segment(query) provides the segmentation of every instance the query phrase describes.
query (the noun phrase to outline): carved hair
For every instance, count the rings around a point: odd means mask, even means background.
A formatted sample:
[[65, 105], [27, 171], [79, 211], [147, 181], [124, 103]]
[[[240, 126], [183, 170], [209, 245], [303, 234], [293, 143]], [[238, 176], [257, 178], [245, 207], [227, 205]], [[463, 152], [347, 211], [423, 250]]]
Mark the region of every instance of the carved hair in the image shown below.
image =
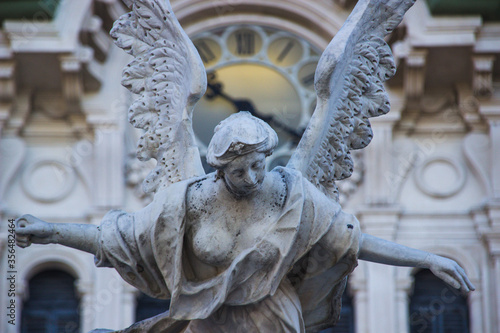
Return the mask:
[[253, 116], [248, 111], [243, 111], [232, 115], [221, 122], [217, 125], [214, 131], [214, 135], [210, 142], [207, 153], [207, 163], [218, 170], [224, 169], [226, 165], [239, 156], [245, 155], [254, 152], [264, 153], [268, 156], [271, 155], [278, 142], [278, 137], [275, 131], [265, 122]]

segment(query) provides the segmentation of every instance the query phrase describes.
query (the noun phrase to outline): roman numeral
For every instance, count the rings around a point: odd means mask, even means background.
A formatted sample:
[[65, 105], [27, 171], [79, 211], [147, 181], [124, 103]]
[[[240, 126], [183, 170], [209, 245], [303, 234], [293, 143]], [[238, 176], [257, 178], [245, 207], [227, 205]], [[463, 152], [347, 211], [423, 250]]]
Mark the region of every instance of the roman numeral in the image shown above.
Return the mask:
[[294, 42], [290, 40], [284, 48], [279, 55], [277, 59], [278, 62], [282, 62], [286, 57], [292, 49], [294, 46]]
[[237, 32], [235, 38], [236, 36], [237, 48], [237, 54], [242, 55], [253, 55], [255, 52], [255, 34], [252, 32], [243, 31], [241, 32]]
[[205, 41], [201, 41], [197, 43], [196, 42], [196, 47], [201, 58], [204, 63], [208, 63], [216, 58], [215, 54], [213, 52], [208, 45], [207, 45]]

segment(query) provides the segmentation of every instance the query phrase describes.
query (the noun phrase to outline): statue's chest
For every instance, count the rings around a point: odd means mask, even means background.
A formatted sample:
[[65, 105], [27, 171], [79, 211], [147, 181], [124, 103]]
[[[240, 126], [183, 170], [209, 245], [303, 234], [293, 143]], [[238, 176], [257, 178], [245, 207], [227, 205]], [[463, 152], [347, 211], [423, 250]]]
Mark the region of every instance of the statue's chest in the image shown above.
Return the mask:
[[196, 219], [188, 222], [190, 226], [188, 234], [195, 256], [204, 263], [218, 267], [227, 267], [241, 253], [257, 244], [269, 231], [279, 218], [281, 209], [272, 209], [264, 202], [257, 202], [253, 204], [246, 202], [240, 202], [239, 204], [227, 205], [222, 207], [216, 203], [204, 207], [203, 212], [196, 214]]

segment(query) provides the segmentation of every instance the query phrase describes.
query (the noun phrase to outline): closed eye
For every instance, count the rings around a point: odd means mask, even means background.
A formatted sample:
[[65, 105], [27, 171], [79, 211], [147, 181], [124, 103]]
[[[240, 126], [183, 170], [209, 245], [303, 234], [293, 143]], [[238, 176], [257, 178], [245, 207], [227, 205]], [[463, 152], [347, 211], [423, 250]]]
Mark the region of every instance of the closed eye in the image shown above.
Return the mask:
[[260, 169], [262, 167], [262, 163], [261, 162], [257, 162], [253, 164], [252, 167], [254, 169]]
[[233, 171], [231, 174], [236, 177], [241, 177], [243, 175], [243, 171], [241, 170], [235, 170], [237, 171]]

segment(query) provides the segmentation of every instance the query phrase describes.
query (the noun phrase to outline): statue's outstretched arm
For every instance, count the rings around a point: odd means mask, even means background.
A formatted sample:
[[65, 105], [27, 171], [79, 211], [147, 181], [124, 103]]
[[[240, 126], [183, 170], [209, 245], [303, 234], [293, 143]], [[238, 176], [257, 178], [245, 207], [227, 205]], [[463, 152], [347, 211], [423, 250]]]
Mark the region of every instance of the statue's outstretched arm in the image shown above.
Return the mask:
[[48, 244], [53, 243], [60, 244], [90, 253], [95, 255], [98, 248], [98, 240], [99, 232], [98, 227], [94, 225], [82, 224], [58, 223], [48, 223], [29, 214], [21, 217], [15, 221], [16, 231], [16, 241], [17, 245], [23, 248], [29, 246], [33, 243], [38, 244]]
[[360, 246], [359, 259], [388, 265], [426, 268], [431, 270], [436, 276], [457, 289], [467, 292], [475, 290], [475, 288], [468, 278], [463, 268], [458, 265], [455, 261], [423, 251], [411, 248], [385, 240], [367, 234], [363, 234], [361, 240]]

